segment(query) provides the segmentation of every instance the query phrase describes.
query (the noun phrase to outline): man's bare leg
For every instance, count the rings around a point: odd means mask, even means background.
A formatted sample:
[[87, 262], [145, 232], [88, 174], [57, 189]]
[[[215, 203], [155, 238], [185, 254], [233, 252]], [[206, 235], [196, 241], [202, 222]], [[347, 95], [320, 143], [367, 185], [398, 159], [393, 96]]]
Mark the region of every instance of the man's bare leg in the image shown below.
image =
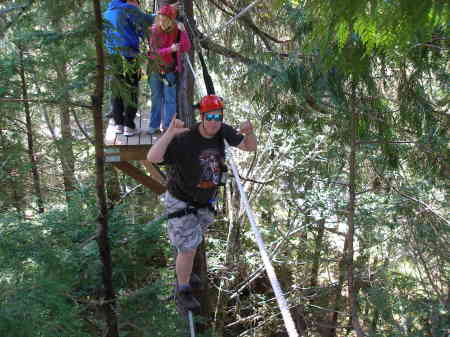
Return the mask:
[[190, 278], [192, 271], [195, 254], [196, 250], [185, 252], [179, 252], [177, 256], [176, 263], [176, 271], [177, 275], [178, 283], [177, 295], [181, 305], [185, 307], [188, 310], [194, 310], [200, 307], [200, 304], [193, 295], [191, 287], [189, 283]]
[[191, 275], [194, 261], [196, 251], [194, 248], [194, 250], [186, 252], [178, 252], [176, 260], [176, 272], [179, 285], [185, 285], [189, 284], [190, 276]]

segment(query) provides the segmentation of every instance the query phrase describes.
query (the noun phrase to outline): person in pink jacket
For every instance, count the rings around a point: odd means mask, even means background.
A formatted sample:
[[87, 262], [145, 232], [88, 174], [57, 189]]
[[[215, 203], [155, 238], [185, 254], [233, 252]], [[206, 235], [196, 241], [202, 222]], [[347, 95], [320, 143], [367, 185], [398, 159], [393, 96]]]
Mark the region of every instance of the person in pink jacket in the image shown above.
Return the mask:
[[149, 77], [149, 85], [151, 89], [151, 106], [149, 127], [148, 134], [153, 134], [160, 131], [160, 127], [161, 121], [164, 130], [168, 128], [172, 119], [176, 113], [177, 83], [177, 73], [182, 70], [182, 61], [181, 57], [182, 53], [189, 51], [191, 47], [191, 42], [183, 24], [175, 21], [177, 12], [174, 6], [167, 5], [160, 8], [156, 19], [155, 24], [151, 26], [149, 41], [150, 48], [148, 56], [153, 63], [153, 69], [155, 69]]

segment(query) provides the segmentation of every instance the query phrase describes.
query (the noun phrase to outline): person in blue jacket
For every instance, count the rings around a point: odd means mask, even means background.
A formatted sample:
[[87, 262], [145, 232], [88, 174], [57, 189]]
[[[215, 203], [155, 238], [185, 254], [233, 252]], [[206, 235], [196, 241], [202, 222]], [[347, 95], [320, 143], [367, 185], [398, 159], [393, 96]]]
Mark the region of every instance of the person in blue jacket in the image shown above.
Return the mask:
[[138, 0], [112, 0], [103, 15], [105, 20], [105, 46], [108, 52], [111, 56], [113, 76], [112, 77], [112, 116], [115, 121], [115, 133], [122, 133], [126, 136], [132, 136], [136, 134], [136, 127], [134, 121], [137, 112], [138, 100], [138, 86], [140, 78], [140, 73], [139, 62], [137, 62], [137, 57], [139, 53], [140, 41], [144, 36], [144, 32], [148, 31], [148, 27], [153, 24], [155, 15], [145, 13], [139, 8], [140, 4]]

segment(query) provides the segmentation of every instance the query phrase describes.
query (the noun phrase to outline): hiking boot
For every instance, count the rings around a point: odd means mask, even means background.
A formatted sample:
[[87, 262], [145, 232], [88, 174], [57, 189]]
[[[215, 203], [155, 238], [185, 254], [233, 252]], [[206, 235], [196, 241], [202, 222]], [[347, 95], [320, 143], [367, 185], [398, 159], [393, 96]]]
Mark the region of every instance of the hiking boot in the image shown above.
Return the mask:
[[133, 136], [137, 134], [137, 130], [126, 126], [124, 127], [124, 131], [123, 135], [128, 137]]
[[196, 274], [195, 273], [191, 273], [190, 279], [189, 281], [189, 285], [194, 289], [200, 289], [201, 287], [202, 286], [200, 277]]
[[114, 129], [114, 131], [116, 134], [120, 134], [124, 132], [124, 126], [122, 125], [116, 125]]
[[176, 296], [178, 300], [180, 305], [184, 307], [186, 309], [191, 311], [199, 308], [200, 307], [200, 303], [196, 300], [192, 293], [192, 289], [191, 286], [187, 285], [180, 285], [179, 287], [178, 285]]

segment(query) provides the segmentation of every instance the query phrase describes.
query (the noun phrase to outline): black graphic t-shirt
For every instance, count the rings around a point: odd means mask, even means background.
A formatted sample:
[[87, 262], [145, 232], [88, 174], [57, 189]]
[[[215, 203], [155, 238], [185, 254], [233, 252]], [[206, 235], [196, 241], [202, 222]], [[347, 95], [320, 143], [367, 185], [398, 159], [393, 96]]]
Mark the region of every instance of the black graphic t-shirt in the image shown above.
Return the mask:
[[221, 129], [216, 136], [211, 139], [203, 138], [198, 130], [200, 124], [194, 125], [190, 130], [175, 137], [168, 146], [164, 159], [165, 163], [170, 166], [169, 172], [168, 189], [171, 194], [177, 198], [184, 201], [191, 202], [201, 205], [206, 205], [215, 195], [221, 176], [224, 167], [225, 149], [223, 139], [226, 139], [230, 146], [238, 146], [242, 141], [245, 136], [238, 134], [235, 129], [228, 125], [223, 123]]

